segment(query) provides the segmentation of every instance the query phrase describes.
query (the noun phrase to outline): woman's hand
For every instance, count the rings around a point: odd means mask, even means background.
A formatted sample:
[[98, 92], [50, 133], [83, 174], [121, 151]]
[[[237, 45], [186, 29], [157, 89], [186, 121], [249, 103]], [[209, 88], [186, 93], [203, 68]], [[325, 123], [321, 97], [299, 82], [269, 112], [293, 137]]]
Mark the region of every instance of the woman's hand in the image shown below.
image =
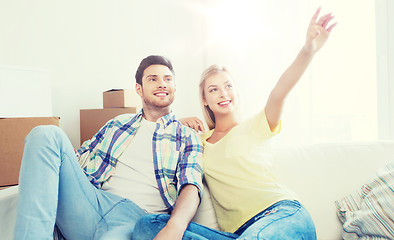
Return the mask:
[[182, 124], [191, 128], [197, 132], [205, 132], [204, 124], [203, 123], [199, 118], [195, 117], [190, 117], [186, 118], [179, 119], [179, 120]]
[[313, 55], [314, 54], [324, 45], [328, 38], [332, 30], [337, 24], [337, 22], [333, 23], [334, 24], [329, 25], [330, 21], [334, 19], [334, 16], [329, 13], [321, 17], [317, 20], [318, 16], [320, 12], [321, 8], [319, 7], [313, 16], [309, 25], [307, 32], [306, 41], [304, 46], [304, 50]]
[[309, 65], [315, 53], [322, 47], [329, 37], [330, 33], [337, 23], [334, 23], [329, 26], [330, 21], [335, 18], [329, 13], [317, 19], [320, 12], [320, 6], [312, 17], [309, 25], [305, 44], [293, 62], [281, 76], [273, 90], [272, 90], [265, 107], [266, 116], [271, 130], [274, 130], [280, 121], [281, 115], [285, 100], [289, 93], [297, 83]]

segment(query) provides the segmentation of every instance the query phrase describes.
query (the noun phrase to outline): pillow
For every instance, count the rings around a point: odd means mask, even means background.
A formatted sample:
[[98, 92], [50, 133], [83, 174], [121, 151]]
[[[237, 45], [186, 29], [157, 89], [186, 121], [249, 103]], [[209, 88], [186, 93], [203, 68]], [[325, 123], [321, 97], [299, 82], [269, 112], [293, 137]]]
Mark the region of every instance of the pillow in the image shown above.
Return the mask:
[[343, 198], [335, 202], [338, 211], [337, 214], [343, 224], [343, 230], [342, 235], [344, 239], [394, 239], [394, 161], [393, 161], [377, 172], [375, 177], [362, 186], [358, 191]]
[[199, 207], [192, 221], [194, 222], [202, 225], [208, 227], [218, 230], [220, 230], [217, 220], [210, 194], [208, 187], [205, 182], [204, 180], [203, 182], [204, 186], [202, 199]]

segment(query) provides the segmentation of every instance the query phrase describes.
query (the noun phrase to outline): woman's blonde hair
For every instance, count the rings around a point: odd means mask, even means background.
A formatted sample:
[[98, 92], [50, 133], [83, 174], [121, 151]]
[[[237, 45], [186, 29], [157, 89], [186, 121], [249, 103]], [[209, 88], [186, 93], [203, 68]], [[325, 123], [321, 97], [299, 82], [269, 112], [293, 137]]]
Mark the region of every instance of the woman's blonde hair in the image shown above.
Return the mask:
[[225, 72], [231, 76], [229, 72], [228, 68], [225, 67], [220, 65], [212, 65], [209, 67], [202, 73], [199, 86], [199, 93], [201, 106], [203, 111], [203, 115], [208, 127], [210, 130], [214, 128], [215, 128], [215, 123], [216, 123], [214, 114], [212, 110], [207, 106], [204, 103], [205, 94], [204, 91], [205, 83], [207, 78], [218, 73]]

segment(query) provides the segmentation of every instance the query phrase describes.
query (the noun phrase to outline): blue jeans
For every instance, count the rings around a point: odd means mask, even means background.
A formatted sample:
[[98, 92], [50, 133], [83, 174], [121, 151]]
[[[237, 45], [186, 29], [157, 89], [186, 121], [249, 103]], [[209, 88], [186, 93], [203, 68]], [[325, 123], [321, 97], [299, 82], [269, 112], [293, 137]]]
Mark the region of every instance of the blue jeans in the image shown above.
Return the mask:
[[[171, 215], [165, 214], [150, 214], [143, 217], [139, 220], [135, 226], [133, 236], [133, 240], [152, 240], [167, 223]], [[191, 222], [188, 227], [183, 236], [182, 240], [222, 240], [235, 239], [238, 235], [231, 233], [215, 230], [201, 225], [193, 222]]]
[[[198, 240], [217, 239], [235, 239], [250, 240], [254, 239], [281, 240], [293, 240], [297, 239], [316, 240], [316, 233], [314, 224], [309, 214], [303, 206], [297, 201], [284, 200], [274, 204], [252, 218], [243, 225], [234, 233], [227, 233], [208, 228], [195, 223], [190, 223], [182, 239], [194, 239]], [[133, 239], [140, 240], [152, 240], [156, 235], [165, 225], [169, 219], [169, 215], [146, 215], [139, 220], [136, 225], [134, 231]]]
[[239, 228], [235, 233], [239, 235], [238, 239], [245, 239], [288, 240], [302, 239], [305, 240], [317, 240], [315, 227], [312, 218], [304, 207], [298, 201], [284, 200], [272, 205], [255, 216]]
[[89, 181], [80, 167], [73, 148], [67, 136], [60, 128], [53, 126], [40, 126], [33, 129], [26, 138], [19, 180], [19, 191], [17, 221], [14, 234], [14, 239], [40, 239], [53, 239], [53, 233], [55, 222], [66, 239], [131, 239], [134, 226], [138, 219], [147, 213], [131, 201], [95, 188]]

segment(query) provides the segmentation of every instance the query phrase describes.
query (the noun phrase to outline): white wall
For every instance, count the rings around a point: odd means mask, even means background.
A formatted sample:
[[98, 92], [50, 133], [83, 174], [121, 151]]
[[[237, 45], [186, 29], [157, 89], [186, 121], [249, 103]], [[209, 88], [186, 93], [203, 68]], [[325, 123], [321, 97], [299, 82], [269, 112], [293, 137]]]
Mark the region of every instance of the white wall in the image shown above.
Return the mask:
[[376, 21], [377, 43], [376, 47], [377, 51], [377, 62], [378, 94], [378, 107], [379, 129], [379, 139], [394, 139], [394, 26], [394, 2], [391, 0], [380, 0], [375, 2], [376, 6]]
[[[141, 59], [151, 54], [161, 54], [172, 60], [176, 72], [177, 94], [173, 109], [178, 116], [202, 116], [198, 100], [198, 83], [201, 72], [209, 65], [215, 63], [228, 65], [232, 70], [244, 99], [245, 114], [249, 116], [262, 108], [270, 91], [280, 75], [291, 62], [303, 44], [307, 25], [312, 14], [319, 5], [323, 5], [323, 12], [333, 11], [339, 23], [326, 45], [318, 55], [299, 84], [289, 97], [283, 118], [283, 130], [280, 138], [289, 144], [339, 140], [371, 140], [377, 136], [376, 103], [376, 93], [375, 48], [375, 18], [374, 3], [369, 0], [314, 0], [294, 1], [284, 0], [272, 1], [250, 0], [201, 0], [197, 1], [169, 0], [165, 1], [155, 0], [136, 1], [84, 0], [53, 1], [49, 0], [19, 0], [7, 1], [0, 1], [0, 64], [35, 67], [49, 71], [52, 85], [53, 114], [61, 117], [60, 123], [76, 148], [79, 144], [79, 109], [102, 108], [102, 92], [112, 88], [133, 88], [135, 71]], [[394, 104], [388, 102], [389, 92], [383, 98], [381, 114]], [[393, 124], [393, 116], [385, 125]], [[355, 110], [355, 114], [349, 114], [350, 110]]]
[[49, 73], [48, 71], [36, 68], [18, 67], [0, 64], [0, 118], [15, 117], [45, 117], [52, 116], [52, 92]]
[[194, 115], [199, 109], [197, 83], [190, 80], [198, 77], [203, 68], [203, 59], [201, 51], [202, 33], [202, 20], [200, 14], [186, 1], [173, 0], [169, 1], [152, 0], [136, 1], [73, 0], [63, 1], [41, 0], [32, 1], [24, 0], [14, 0], [12, 1], [0, 1], [0, 64], [17, 65], [36, 67], [48, 70], [51, 76], [53, 100], [53, 114], [61, 117], [60, 123], [76, 148], [79, 144], [79, 110], [86, 108], [102, 108], [102, 92], [112, 88], [134, 88], [134, 75], [139, 62], [148, 55], [155, 54], [167, 56], [173, 63], [176, 72], [177, 94], [173, 109], [185, 116]]
[[376, 81], [375, 32], [375, 19], [374, 2], [369, 0], [311, 0], [297, 1], [279, 0], [275, 1], [237, 0], [212, 0], [207, 4], [210, 9], [208, 20], [207, 53], [207, 64], [220, 63], [231, 66], [244, 101], [244, 112], [247, 116], [257, 112], [263, 108], [269, 93], [282, 73], [288, 67], [304, 44], [306, 31], [310, 19], [318, 6], [322, 6], [321, 15], [332, 12], [338, 22], [325, 46], [314, 58], [312, 63], [298, 84], [288, 97], [282, 120], [282, 132], [276, 139], [282, 144], [290, 145], [332, 141], [356, 141], [377, 139]]

